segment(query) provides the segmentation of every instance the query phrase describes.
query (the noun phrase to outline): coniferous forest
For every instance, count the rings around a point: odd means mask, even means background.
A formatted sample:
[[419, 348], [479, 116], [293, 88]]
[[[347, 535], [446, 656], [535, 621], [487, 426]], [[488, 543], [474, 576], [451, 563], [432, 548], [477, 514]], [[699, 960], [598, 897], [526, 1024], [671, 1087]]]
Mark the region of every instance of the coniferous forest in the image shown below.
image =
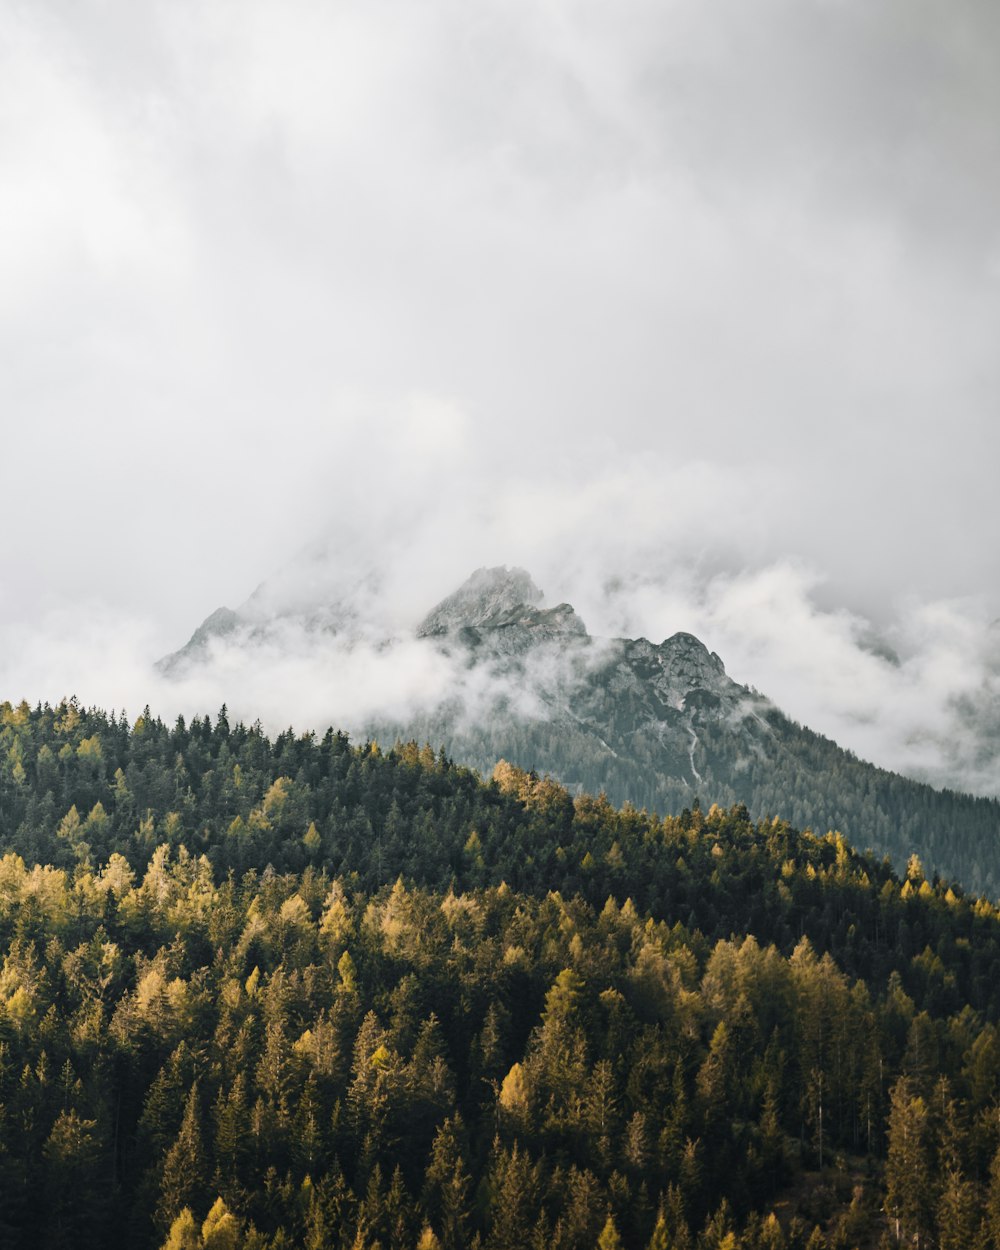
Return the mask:
[[[759, 723], [768, 727], [751, 750], [710, 707], [702, 717], [696, 713], [698, 787], [702, 800], [726, 806], [743, 801], [753, 817], [781, 816], [801, 828], [841, 830], [855, 846], [876, 848], [904, 870], [911, 853], [991, 898], [1000, 892], [1000, 803], [995, 799], [939, 789], [860, 760], [829, 739], [795, 723], [773, 708], [763, 711]], [[679, 811], [692, 802], [692, 783], [666, 775], [662, 746], [645, 725], [628, 724], [624, 732], [601, 724], [598, 735], [577, 725], [501, 717], [457, 730], [445, 717], [430, 717], [418, 725], [375, 727], [376, 737], [412, 736], [446, 743], [452, 756], [488, 772], [499, 757], [530, 764], [563, 780], [571, 792], [597, 793], [605, 788], [612, 801], [631, 795], [635, 805]]]
[[218, 717], [165, 725], [147, 710], [135, 722], [68, 702], [55, 708], [0, 705], [0, 1237], [5, 1247], [295, 1250], [524, 1250], [835, 1250], [896, 1245], [1000, 1250], [1000, 914], [992, 903], [926, 874], [915, 855], [900, 878], [885, 860], [855, 852], [840, 835], [799, 832], [778, 818], [753, 822], [743, 804], [660, 816], [581, 795], [501, 762], [488, 783], [427, 746], [351, 744], [344, 734], [276, 736]]

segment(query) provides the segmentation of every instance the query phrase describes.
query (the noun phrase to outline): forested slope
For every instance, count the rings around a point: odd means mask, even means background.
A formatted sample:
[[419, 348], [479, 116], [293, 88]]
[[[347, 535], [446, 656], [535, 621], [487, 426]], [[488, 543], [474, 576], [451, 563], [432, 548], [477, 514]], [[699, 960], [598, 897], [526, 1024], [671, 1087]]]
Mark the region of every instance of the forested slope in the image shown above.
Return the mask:
[[910, 855], [917, 851], [927, 866], [962, 881], [969, 888], [995, 898], [1000, 894], [1000, 804], [997, 800], [938, 789], [861, 760], [827, 738], [793, 722], [772, 706], [762, 704], [749, 729], [717, 717], [713, 708], [698, 709], [694, 699], [686, 712], [681, 748], [665, 750], [662, 737], [650, 731], [648, 721], [622, 717], [599, 720], [588, 716], [521, 719], [501, 714], [474, 724], [440, 715], [372, 729], [390, 735], [411, 733], [445, 743], [453, 756], [488, 774], [498, 757], [557, 777], [575, 793], [606, 792], [615, 804], [626, 801], [653, 810], [678, 812], [698, 797], [705, 806], [744, 804], [755, 819], [779, 815], [802, 829], [843, 832], [855, 845], [885, 854], [903, 871]]
[[65, 703], [56, 709], [0, 706], [0, 1243], [14, 1247], [441, 1247], [749, 1250], [866, 1246], [898, 1236], [944, 1247], [1000, 1247], [1000, 918], [992, 905], [925, 877], [916, 860], [904, 880], [838, 838], [801, 834], [779, 820], [754, 823], [743, 806], [658, 818], [582, 796], [503, 764], [490, 785], [427, 748], [352, 746], [343, 735], [268, 738], [220, 718], [167, 727], [147, 713], [133, 724]]

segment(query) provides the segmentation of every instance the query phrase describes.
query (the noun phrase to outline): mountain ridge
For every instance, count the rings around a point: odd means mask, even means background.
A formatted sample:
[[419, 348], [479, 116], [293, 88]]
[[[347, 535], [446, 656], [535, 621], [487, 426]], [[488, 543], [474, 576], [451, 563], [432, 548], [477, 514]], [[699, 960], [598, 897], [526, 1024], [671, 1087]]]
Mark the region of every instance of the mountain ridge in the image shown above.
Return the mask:
[[[349, 730], [382, 741], [421, 740], [443, 747], [452, 757], [489, 775], [498, 759], [555, 777], [573, 793], [605, 792], [612, 801], [663, 812], [687, 808], [695, 801], [745, 804], [755, 819], [778, 814], [803, 828], [835, 829], [903, 865], [916, 852], [929, 867], [985, 893], [1000, 893], [1000, 803], [932, 788], [861, 760], [832, 741], [790, 720], [770, 699], [727, 675], [722, 659], [693, 634], [681, 630], [662, 640], [593, 637], [570, 603], [545, 606], [545, 596], [524, 568], [497, 566], [478, 569], [423, 617], [408, 638], [449, 664], [448, 683], [403, 715], [372, 715]], [[167, 676], [190, 671], [209, 659], [214, 642], [249, 647], [272, 626], [220, 609], [200, 625], [184, 648], [160, 662]], [[358, 636], [358, 613], [316, 604], [300, 619], [317, 640], [336, 639], [350, 650]], [[389, 638], [378, 645], [390, 648], [399, 640]]]

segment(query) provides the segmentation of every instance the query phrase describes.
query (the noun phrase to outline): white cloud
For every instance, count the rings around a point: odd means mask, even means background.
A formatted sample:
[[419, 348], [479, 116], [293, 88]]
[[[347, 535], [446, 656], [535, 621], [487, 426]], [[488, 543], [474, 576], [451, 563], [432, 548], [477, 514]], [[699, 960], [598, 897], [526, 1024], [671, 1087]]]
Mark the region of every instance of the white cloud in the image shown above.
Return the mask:
[[[997, 604], [949, 609], [974, 626], [922, 624], [928, 606], [994, 592], [997, 581], [997, 235], [991, 209], [1000, 186], [997, 16], [969, 0], [947, 6], [766, 0], [761, 4], [592, 0], [318, 4], [310, 0], [183, 0], [144, 5], [43, 0], [0, 8], [0, 266], [0, 396], [7, 508], [19, 535], [0, 550], [0, 623], [30, 627], [7, 677], [12, 687], [55, 687], [64, 630], [40, 623], [62, 608], [85, 626], [96, 598], [113, 618], [143, 621], [144, 638], [89, 670], [114, 688], [144, 684], [126, 657], [164, 652], [220, 601], [236, 603], [305, 543], [325, 543], [347, 583], [371, 564], [383, 570], [383, 591], [366, 605], [397, 629], [480, 564], [523, 563], [556, 598], [572, 598], [593, 630], [664, 629], [683, 617], [717, 634], [728, 666], [817, 727], [897, 759], [965, 768], [945, 732], [986, 733], [990, 684], [977, 630]], [[890, 634], [903, 662], [894, 670], [858, 646], [871, 631]]]
[[[570, 680], [556, 652], [539, 652], [532, 679], [520, 686], [446, 658], [412, 636], [419, 619], [481, 562], [520, 564], [532, 572], [552, 603], [569, 599], [595, 637], [646, 636], [657, 642], [677, 631], [691, 631], [721, 655], [732, 678], [760, 689], [789, 715], [875, 763], [952, 788], [1000, 793], [1000, 730], [995, 711], [1000, 690], [1000, 636], [984, 600], [904, 602], [891, 620], [876, 625], [857, 612], [822, 606], [823, 578], [800, 562], [760, 559], [752, 527], [734, 544], [728, 525], [696, 524], [708, 501], [735, 493], [738, 477], [704, 465], [700, 475], [651, 469], [544, 484], [516, 477], [496, 489], [490, 504], [474, 503], [471, 489], [434, 497], [435, 478], [407, 476], [404, 463], [387, 472], [385, 496], [367, 512], [359, 509], [265, 582], [241, 611], [254, 625], [211, 644], [206, 662], [169, 681], [152, 670], [151, 660], [182, 642], [146, 620], [123, 617], [99, 605], [53, 616], [30, 630], [5, 631], [0, 686], [9, 696], [54, 701], [73, 692], [88, 703], [137, 709], [148, 702], [164, 716], [212, 712], [225, 701], [235, 715], [276, 728], [323, 729], [331, 724], [357, 732], [373, 722], [406, 719], [453, 697], [474, 721], [502, 694], [529, 716], [544, 714], [532, 690]], [[333, 607], [343, 632], [336, 639], [307, 624]]]

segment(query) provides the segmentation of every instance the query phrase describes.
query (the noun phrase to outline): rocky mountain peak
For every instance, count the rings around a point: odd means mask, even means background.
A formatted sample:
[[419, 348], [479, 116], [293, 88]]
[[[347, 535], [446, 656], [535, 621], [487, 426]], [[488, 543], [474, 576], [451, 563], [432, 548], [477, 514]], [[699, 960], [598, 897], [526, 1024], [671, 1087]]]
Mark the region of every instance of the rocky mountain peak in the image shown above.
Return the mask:
[[543, 594], [526, 571], [518, 567], [479, 568], [454, 592], [439, 603], [418, 626], [418, 635], [424, 637], [441, 635], [467, 628], [492, 628], [515, 621], [526, 612], [536, 609], [543, 599]]
[[675, 671], [689, 673], [692, 679], [692, 684], [700, 684], [695, 679], [707, 677], [717, 678], [726, 674], [723, 662], [715, 652], [711, 652], [696, 636], [686, 632], [677, 632], [661, 644], [660, 651], [670, 657], [671, 666]]
[[212, 639], [228, 637], [235, 632], [241, 623], [240, 614], [224, 606], [212, 612], [194, 632], [184, 647], [156, 662], [156, 669], [167, 675], [174, 675], [186, 665], [206, 656]]
[[734, 707], [741, 703], [747, 691], [728, 677], [721, 659], [692, 634], [680, 631], [658, 645], [644, 638], [619, 641], [623, 662], [618, 680], [623, 688], [631, 686], [652, 692], [665, 705], [681, 712], [705, 696]]

